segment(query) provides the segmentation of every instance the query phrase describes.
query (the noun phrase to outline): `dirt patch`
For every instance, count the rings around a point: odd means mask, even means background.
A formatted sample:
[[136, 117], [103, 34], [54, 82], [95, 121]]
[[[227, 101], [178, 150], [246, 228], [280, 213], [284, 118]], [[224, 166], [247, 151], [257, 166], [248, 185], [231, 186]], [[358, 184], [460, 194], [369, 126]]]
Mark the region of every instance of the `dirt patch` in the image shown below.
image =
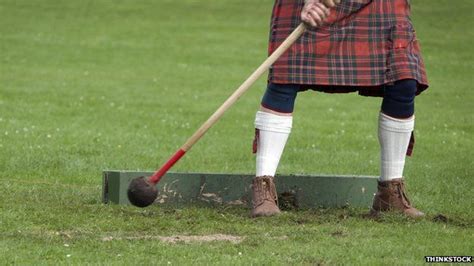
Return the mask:
[[171, 243], [183, 242], [187, 243], [192, 242], [202, 242], [223, 241], [227, 241], [236, 244], [242, 242], [243, 238], [238, 236], [219, 234], [214, 234], [214, 235], [192, 236], [179, 236], [161, 237], [160, 240], [164, 242]]
[[445, 215], [441, 214], [437, 214], [439, 215], [436, 215], [433, 219], [434, 222], [447, 223], [448, 223], [449, 220], [448, 219]]
[[279, 194], [278, 196], [279, 206], [281, 210], [289, 211], [290, 210], [294, 210], [298, 209], [299, 206], [297, 198], [296, 191], [292, 190], [291, 191], [287, 191]]
[[181, 243], [195, 243], [221, 241], [227, 241], [232, 243], [237, 244], [243, 241], [244, 237], [230, 235], [220, 234], [215, 234], [213, 235], [198, 235], [192, 236], [186, 235], [164, 236], [142, 236], [120, 237], [116, 237], [108, 236], [102, 238], [102, 241], [127, 240], [158, 240], [163, 242], [172, 244]]

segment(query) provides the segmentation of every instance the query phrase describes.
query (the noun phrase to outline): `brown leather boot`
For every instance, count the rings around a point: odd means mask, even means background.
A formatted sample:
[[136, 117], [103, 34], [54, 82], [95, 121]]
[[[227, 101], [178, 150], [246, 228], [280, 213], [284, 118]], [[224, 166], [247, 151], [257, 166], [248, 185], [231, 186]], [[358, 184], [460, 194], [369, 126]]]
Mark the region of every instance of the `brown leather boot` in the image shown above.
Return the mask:
[[253, 208], [251, 214], [252, 217], [266, 216], [270, 216], [275, 215], [280, 213], [278, 206], [278, 201], [276, 189], [275, 185], [273, 181], [273, 177], [267, 176], [262, 176], [254, 178], [252, 185], [252, 198]]
[[382, 182], [380, 180], [378, 183], [378, 190], [374, 197], [373, 201], [373, 205], [370, 212], [370, 216], [374, 217], [378, 217], [382, 212], [389, 211], [395, 211], [400, 212], [411, 218], [418, 218], [424, 216], [424, 213], [411, 206], [411, 204], [405, 193], [405, 186], [404, 182], [402, 178], [400, 178]]

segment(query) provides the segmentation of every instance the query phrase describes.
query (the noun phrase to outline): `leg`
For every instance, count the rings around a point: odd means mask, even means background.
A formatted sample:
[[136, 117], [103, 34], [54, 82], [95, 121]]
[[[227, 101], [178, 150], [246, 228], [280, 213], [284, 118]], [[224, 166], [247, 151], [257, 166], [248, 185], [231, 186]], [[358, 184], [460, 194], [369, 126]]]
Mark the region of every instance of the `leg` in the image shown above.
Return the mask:
[[276, 190], [273, 179], [281, 156], [292, 127], [292, 115], [295, 99], [300, 85], [280, 84], [274, 84], [270, 83], [262, 100], [261, 107], [257, 113], [255, 121], [256, 133], [255, 147], [256, 149], [256, 177], [253, 182], [253, 205], [252, 216], [270, 216], [280, 212], [278, 207]]
[[379, 131], [378, 133], [381, 150], [381, 173], [378, 185], [378, 191], [374, 198], [372, 213], [377, 215], [382, 211], [394, 210], [402, 212], [408, 216], [413, 217], [418, 217], [423, 215], [423, 213], [412, 207], [410, 202], [406, 195], [404, 190], [403, 173], [406, 154], [412, 132], [414, 128], [414, 102], [417, 83], [415, 80], [401, 80], [390, 86], [386, 86], [382, 107], [382, 111], [379, 117]]

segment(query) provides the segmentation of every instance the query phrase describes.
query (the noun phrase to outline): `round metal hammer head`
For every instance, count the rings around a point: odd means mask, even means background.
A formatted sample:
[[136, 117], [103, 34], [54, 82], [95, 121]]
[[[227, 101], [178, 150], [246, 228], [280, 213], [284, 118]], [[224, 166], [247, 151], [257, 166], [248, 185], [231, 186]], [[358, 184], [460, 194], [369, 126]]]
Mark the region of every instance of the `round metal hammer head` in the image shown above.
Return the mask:
[[158, 191], [154, 184], [150, 182], [143, 176], [132, 179], [130, 183], [127, 192], [128, 198], [131, 203], [135, 206], [140, 207], [146, 207], [150, 205], [154, 202], [158, 195]]

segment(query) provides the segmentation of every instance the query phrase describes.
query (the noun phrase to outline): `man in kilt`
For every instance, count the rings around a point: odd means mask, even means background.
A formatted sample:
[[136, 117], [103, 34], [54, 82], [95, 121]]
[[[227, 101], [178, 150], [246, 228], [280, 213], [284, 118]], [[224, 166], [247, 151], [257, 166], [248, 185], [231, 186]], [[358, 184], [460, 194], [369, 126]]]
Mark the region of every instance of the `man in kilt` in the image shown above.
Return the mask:
[[273, 52], [294, 29], [303, 21], [307, 26], [307, 30], [302, 36], [270, 69], [268, 85], [255, 120], [256, 134], [253, 151], [257, 153], [256, 160], [256, 177], [253, 181], [253, 203], [252, 216], [270, 216], [280, 213], [277, 203], [277, 194], [273, 179], [282, 153], [292, 127], [292, 114], [297, 93], [310, 89], [323, 92], [336, 93], [357, 92], [361, 95], [383, 97], [378, 122], [378, 134], [381, 152], [380, 177], [370, 213], [375, 216], [385, 211], [397, 211], [414, 218], [423, 216], [423, 213], [413, 207], [406, 195], [403, 174], [406, 155], [410, 155], [413, 142], [414, 114], [414, 98], [428, 87], [424, 64], [420, 54], [420, 50], [410, 18], [410, 6], [408, 0], [343, 0], [336, 5], [337, 0], [276, 0], [273, 10], [270, 33], [269, 53]]

